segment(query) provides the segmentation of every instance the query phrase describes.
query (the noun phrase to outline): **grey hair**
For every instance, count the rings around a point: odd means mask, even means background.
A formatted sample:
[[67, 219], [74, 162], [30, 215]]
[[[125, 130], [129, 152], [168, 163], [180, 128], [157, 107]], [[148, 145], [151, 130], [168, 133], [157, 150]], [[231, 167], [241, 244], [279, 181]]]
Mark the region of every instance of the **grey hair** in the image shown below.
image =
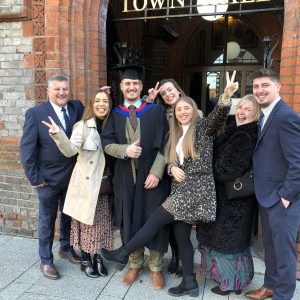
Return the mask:
[[49, 77], [48, 82], [48, 87], [50, 87], [51, 83], [54, 81], [58, 81], [62, 82], [63, 81], [67, 82], [67, 84], [69, 84], [68, 79], [66, 76], [58, 74], [54, 75], [53, 75]]

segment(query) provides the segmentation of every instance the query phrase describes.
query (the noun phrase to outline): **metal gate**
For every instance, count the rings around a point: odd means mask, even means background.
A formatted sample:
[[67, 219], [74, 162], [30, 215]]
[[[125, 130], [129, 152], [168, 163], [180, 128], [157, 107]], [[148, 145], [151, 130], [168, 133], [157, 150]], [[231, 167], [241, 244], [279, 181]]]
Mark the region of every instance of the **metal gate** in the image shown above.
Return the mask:
[[109, 20], [112, 21], [120, 21], [141, 20], [162, 19], [186, 17], [192, 18], [195, 17], [215, 17], [225, 15], [239, 15], [263, 12], [280, 11], [284, 10], [284, 0], [122, 0], [122, 12], [120, 17]]

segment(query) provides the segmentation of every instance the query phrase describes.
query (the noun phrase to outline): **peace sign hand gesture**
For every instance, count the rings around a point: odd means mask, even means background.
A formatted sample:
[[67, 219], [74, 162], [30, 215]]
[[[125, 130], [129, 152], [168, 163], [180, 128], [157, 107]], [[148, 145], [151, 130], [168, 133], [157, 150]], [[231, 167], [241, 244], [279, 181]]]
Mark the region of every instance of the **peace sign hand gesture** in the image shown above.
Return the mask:
[[51, 124], [45, 121], [43, 121], [41, 122], [49, 128], [49, 134], [53, 135], [58, 133], [60, 130], [59, 126], [58, 126], [50, 116], [48, 116], [49, 120], [50, 120]]
[[238, 82], [234, 82], [236, 73], [236, 72], [234, 69], [231, 79], [229, 76], [229, 72], [226, 72], [226, 86], [224, 90], [223, 97], [223, 98], [228, 99], [230, 99], [234, 93], [238, 90], [239, 84]]
[[153, 103], [156, 97], [160, 90], [160, 88], [158, 88], [159, 82], [157, 82], [154, 88], [149, 89], [148, 92], [148, 96], [147, 98], [149, 102]]

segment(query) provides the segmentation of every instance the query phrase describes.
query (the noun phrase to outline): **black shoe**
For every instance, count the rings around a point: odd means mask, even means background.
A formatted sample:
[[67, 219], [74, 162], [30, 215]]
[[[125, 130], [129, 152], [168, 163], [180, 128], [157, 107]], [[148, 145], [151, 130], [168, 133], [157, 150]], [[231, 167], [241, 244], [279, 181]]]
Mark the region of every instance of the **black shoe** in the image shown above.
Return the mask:
[[106, 268], [100, 255], [98, 254], [94, 254], [93, 261], [93, 266], [94, 270], [98, 270], [96, 271], [100, 274], [99, 275], [104, 277], [108, 275], [107, 269]]
[[59, 256], [64, 259], [66, 259], [70, 262], [74, 264], [78, 264], [81, 263], [81, 257], [77, 255], [75, 251], [71, 248], [69, 250], [65, 251], [61, 249], [58, 252]]
[[81, 271], [85, 272], [85, 273], [88, 277], [95, 278], [99, 277], [100, 276], [97, 271], [95, 271], [92, 265], [91, 261], [81, 261]]
[[126, 265], [128, 261], [128, 258], [129, 254], [123, 245], [122, 247], [118, 248], [119, 249], [109, 251], [105, 249], [101, 249], [100, 252], [102, 256], [106, 261], [115, 263], [118, 270], [123, 270], [123, 269]]
[[183, 276], [183, 278], [181, 282], [177, 287], [173, 287], [168, 290], [168, 294], [172, 296], [179, 297], [187, 294], [192, 297], [198, 297], [199, 295], [199, 291], [198, 284], [195, 277], [195, 274], [191, 276]]
[[223, 291], [218, 287], [220, 286], [217, 286], [213, 288], [212, 287], [211, 291], [216, 294], [220, 295], [225, 296], [229, 294], [231, 293], [229, 292], [235, 292], [236, 295], [240, 295], [242, 291], [240, 290], [231, 290]]

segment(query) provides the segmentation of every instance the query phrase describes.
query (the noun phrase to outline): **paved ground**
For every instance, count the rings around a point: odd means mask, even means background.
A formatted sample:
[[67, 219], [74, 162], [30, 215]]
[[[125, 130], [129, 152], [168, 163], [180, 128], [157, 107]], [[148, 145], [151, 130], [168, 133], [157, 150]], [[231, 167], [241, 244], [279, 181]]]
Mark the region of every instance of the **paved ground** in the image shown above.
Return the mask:
[[[72, 300], [76, 299], [87, 300], [122, 300], [120, 299], [132, 300], [177, 299], [167, 295], [167, 288], [178, 284], [180, 280], [171, 275], [166, 275], [166, 288], [161, 291], [155, 291], [151, 286], [149, 271], [147, 266], [136, 282], [130, 286], [124, 286], [122, 283], [122, 277], [127, 268], [120, 272], [113, 267], [108, 265], [109, 276], [90, 279], [81, 272], [78, 265], [73, 265], [63, 259], [60, 259], [57, 254], [58, 248], [58, 243], [54, 244], [55, 263], [62, 276], [61, 279], [54, 281], [44, 278], [39, 270], [39, 259], [37, 253], [37, 240], [35, 239], [17, 237], [0, 234], [0, 300], [7, 300], [17, 299], [28, 300]], [[200, 296], [196, 299], [248, 299], [242, 295], [240, 296], [232, 295], [224, 297], [215, 295], [209, 291], [216, 284], [199, 277], [198, 266], [196, 263], [195, 268], [198, 274], [198, 280], [200, 284]], [[261, 286], [263, 277], [264, 265], [260, 259], [254, 257], [255, 263], [255, 277], [250, 288], [256, 288]], [[300, 282], [297, 282], [297, 290], [294, 299], [300, 300]], [[196, 252], [194, 261], [199, 262], [199, 256]], [[186, 296], [179, 299], [194, 299]], [[168, 263], [168, 258], [165, 261], [165, 269]]]

